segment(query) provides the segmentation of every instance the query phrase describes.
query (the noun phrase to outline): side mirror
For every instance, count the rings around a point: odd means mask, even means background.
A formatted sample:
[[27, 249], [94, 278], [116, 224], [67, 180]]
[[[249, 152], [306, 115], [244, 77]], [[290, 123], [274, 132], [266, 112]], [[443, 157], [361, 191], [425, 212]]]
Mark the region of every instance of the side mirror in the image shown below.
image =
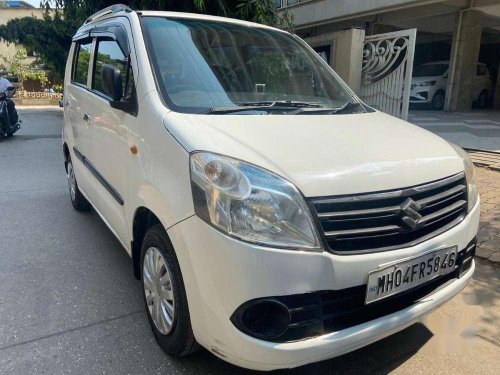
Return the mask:
[[102, 79], [102, 86], [105, 93], [111, 97], [113, 101], [120, 101], [123, 95], [123, 88], [120, 69], [112, 65], [108, 64], [104, 64], [102, 67], [101, 77]]

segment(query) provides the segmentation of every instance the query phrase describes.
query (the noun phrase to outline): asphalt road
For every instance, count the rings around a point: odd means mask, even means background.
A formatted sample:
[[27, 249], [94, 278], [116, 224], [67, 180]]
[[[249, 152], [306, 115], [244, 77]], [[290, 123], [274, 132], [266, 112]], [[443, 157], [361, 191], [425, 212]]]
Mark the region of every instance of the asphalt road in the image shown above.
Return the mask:
[[[157, 346], [149, 328], [142, 300], [140, 283], [133, 278], [131, 260], [95, 212], [79, 213], [73, 210], [68, 197], [62, 156], [60, 134], [62, 123], [62, 111], [51, 109], [19, 110], [24, 126], [12, 139], [0, 140], [0, 374], [46, 373], [51, 374], [217, 374], [244, 374], [252, 372], [229, 365], [204, 350], [182, 360], [168, 358]], [[327, 361], [280, 373], [309, 374], [365, 373], [470, 373], [495, 374], [500, 366], [500, 273], [498, 268], [480, 263], [473, 283], [458, 296], [419, 324], [353, 353]]]

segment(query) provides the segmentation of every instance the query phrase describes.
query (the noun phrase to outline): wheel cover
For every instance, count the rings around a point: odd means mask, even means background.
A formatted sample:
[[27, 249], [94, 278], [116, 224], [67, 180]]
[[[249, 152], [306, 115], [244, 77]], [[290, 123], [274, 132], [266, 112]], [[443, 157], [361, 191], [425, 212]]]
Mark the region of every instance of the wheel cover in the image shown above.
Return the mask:
[[162, 334], [167, 335], [171, 330], [173, 325], [175, 314], [175, 306], [173, 285], [171, 275], [172, 274], [167, 263], [158, 248], [154, 247], [149, 247], [145, 253], [143, 265], [143, 282], [146, 301], [149, 313], [156, 327]]
[[72, 168], [72, 163], [68, 163], [67, 170], [68, 185], [69, 187], [70, 197], [72, 201], [75, 201], [76, 197], [76, 179], [74, 173], [73, 166]]

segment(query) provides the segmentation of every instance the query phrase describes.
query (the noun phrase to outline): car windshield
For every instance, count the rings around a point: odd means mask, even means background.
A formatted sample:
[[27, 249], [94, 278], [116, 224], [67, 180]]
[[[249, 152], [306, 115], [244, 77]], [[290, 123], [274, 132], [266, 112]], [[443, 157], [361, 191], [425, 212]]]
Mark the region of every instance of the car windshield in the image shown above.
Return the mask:
[[148, 51], [159, 89], [167, 105], [176, 111], [187, 113], [209, 113], [213, 108], [229, 109], [253, 107], [253, 111], [247, 110], [247, 114], [262, 114], [261, 108], [291, 108], [314, 111], [329, 108], [337, 109], [353, 101], [352, 96], [321, 61], [319, 57], [305, 46], [299, 39], [289, 34], [270, 29], [244, 26], [232, 23], [190, 19], [182, 19], [145, 16], [142, 22]]
[[448, 64], [431, 64], [427, 65], [421, 65], [417, 67], [413, 70], [413, 77], [423, 77], [430, 76], [428, 77], [442, 76], [446, 72], [448, 68]]

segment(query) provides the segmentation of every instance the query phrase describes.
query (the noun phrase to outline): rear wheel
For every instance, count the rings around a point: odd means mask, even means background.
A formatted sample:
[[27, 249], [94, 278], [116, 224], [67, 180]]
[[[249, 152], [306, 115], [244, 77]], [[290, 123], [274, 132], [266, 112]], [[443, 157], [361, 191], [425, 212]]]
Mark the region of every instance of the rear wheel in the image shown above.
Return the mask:
[[438, 110], [442, 110], [444, 106], [444, 102], [445, 98], [444, 92], [440, 91], [433, 96], [431, 104], [433, 109]]
[[148, 318], [155, 337], [160, 346], [167, 354], [178, 357], [184, 356], [196, 351], [198, 347], [192, 329], [185, 290], [181, 272], [173, 247], [162, 225], [158, 224], [148, 230], [143, 241], [141, 255], [141, 268], [144, 297]]
[[68, 185], [71, 202], [74, 208], [78, 211], [88, 211], [91, 207], [90, 203], [86, 199], [79, 190], [75, 175], [74, 170], [70, 157], [67, 163], [67, 173]]

